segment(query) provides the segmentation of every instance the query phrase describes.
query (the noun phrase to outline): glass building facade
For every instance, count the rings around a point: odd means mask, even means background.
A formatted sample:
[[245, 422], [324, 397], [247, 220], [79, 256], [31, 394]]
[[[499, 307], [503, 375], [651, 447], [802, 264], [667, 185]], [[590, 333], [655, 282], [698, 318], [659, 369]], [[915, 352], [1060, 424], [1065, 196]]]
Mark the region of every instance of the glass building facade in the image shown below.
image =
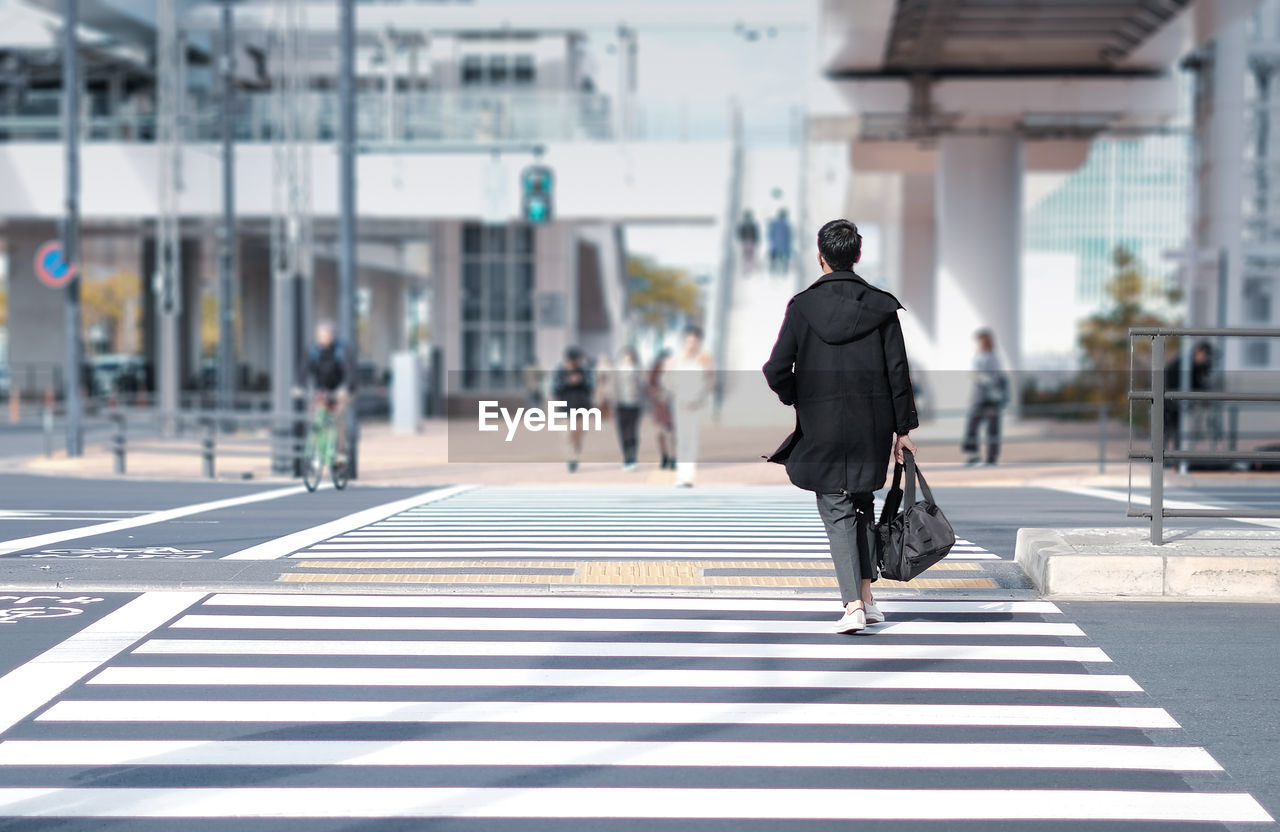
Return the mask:
[[1188, 183], [1190, 163], [1190, 135], [1180, 132], [1131, 138], [1100, 138], [1093, 142], [1087, 162], [1038, 203], [1026, 216], [1023, 247], [1025, 255], [1045, 254], [1070, 255], [1075, 262], [1075, 296], [1077, 309], [1097, 308], [1106, 304], [1106, 285], [1114, 273], [1113, 252], [1121, 245], [1137, 257], [1141, 269], [1155, 287], [1162, 287], [1176, 275], [1176, 264], [1168, 259], [1168, 253], [1183, 248], [1188, 226]]

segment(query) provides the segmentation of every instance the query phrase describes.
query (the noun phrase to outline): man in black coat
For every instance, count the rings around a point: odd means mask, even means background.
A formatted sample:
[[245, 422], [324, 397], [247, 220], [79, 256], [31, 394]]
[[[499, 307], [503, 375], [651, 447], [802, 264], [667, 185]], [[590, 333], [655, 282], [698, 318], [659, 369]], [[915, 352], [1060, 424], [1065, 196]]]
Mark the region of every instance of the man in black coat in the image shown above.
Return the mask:
[[824, 276], [792, 299], [772, 354], [763, 369], [767, 382], [783, 403], [797, 408], [797, 429], [770, 459], [785, 464], [792, 483], [814, 493], [828, 535], [845, 612], [835, 632], [855, 632], [885, 619], [872, 600], [871, 583], [875, 576], [867, 534], [873, 508], [873, 492], [885, 484], [891, 449], [900, 463], [904, 452], [916, 450], [907, 433], [919, 426], [903, 337], [897, 314], [900, 305], [894, 296], [871, 286], [851, 271], [861, 254], [861, 238], [854, 223], [841, 219], [824, 224], [818, 235], [818, 262]]

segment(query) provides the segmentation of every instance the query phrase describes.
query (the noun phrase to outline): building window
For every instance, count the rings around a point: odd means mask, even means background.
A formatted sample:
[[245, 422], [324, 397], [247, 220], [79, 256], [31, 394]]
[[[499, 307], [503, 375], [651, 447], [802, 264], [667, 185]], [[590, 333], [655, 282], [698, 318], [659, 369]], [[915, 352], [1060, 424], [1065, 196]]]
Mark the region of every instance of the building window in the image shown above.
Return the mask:
[[1243, 346], [1243, 362], [1245, 367], [1252, 368], [1264, 368], [1270, 366], [1270, 353], [1271, 345], [1269, 339], [1260, 338], [1246, 340]]
[[468, 55], [463, 57], [461, 68], [461, 81], [464, 86], [474, 86], [484, 83], [484, 69], [483, 58], [478, 55]]
[[1243, 312], [1246, 324], [1269, 324], [1272, 320], [1273, 312], [1274, 282], [1271, 278], [1259, 277], [1247, 277], [1244, 282], [1244, 307]]
[[521, 384], [521, 371], [534, 360], [534, 296], [536, 289], [535, 253], [533, 229], [525, 225], [498, 226], [469, 223], [462, 227], [461, 317], [462, 321], [462, 385], [464, 389], [494, 391], [514, 389]]
[[533, 85], [536, 79], [536, 71], [534, 59], [532, 55], [518, 55], [514, 57], [513, 76], [514, 82], [519, 85]]

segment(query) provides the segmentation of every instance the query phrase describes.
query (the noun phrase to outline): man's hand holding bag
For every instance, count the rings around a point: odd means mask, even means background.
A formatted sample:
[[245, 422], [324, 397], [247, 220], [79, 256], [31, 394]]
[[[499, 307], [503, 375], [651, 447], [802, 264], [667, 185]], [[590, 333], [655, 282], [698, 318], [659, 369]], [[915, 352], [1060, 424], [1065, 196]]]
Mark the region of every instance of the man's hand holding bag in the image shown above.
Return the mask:
[[[955, 535], [950, 523], [935, 502], [930, 488], [915, 464], [914, 454], [904, 451], [905, 462], [896, 463], [893, 483], [886, 498], [880, 519], [871, 530], [873, 550], [882, 576], [895, 581], [908, 582], [945, 557], [955, 544]], [[916, 500], [916, 483], [918, 479], [922, 499]], [[902, 484], [904, 469], [906, 474], [905, 491]]]

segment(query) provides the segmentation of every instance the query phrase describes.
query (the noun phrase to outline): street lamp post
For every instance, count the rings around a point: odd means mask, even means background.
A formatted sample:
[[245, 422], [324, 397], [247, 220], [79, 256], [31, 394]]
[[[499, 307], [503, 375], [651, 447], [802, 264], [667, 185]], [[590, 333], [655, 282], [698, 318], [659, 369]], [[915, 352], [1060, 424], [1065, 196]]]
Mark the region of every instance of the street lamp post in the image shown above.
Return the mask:
[[[80, 259], [79, 172], [80, 114], [81, 98], [79, 60], [76, 32], [78, 25], [78, 0], [63, 0], [63, 134], [65, 157], [65, 212], [61, 232], [64, 261], [72, 268], [78, 266]], [[66, 450], [68, 457], [77, 457], [83, 454], [82, 405], [80, 393], [82, 354], [80, 292], [80, 279], [74, 278], [66, 285], [65, 333], [66, 337], [65, 376], [64, 381], [66, 416]]]
[[355, 0], [339, 0], [339, 138], [338, 319], [339, 338], [346, 346], [347, 377], [352, 399], [345, 411], [345, 425], [341, 427], [347, 434], [347, 464], [351, 478], [356, 478], [358, 469], [357, 371], [358, 367], [355, 316], [355, 252], [356, 238], [355, 215], [356, 204], [355, 129]]

